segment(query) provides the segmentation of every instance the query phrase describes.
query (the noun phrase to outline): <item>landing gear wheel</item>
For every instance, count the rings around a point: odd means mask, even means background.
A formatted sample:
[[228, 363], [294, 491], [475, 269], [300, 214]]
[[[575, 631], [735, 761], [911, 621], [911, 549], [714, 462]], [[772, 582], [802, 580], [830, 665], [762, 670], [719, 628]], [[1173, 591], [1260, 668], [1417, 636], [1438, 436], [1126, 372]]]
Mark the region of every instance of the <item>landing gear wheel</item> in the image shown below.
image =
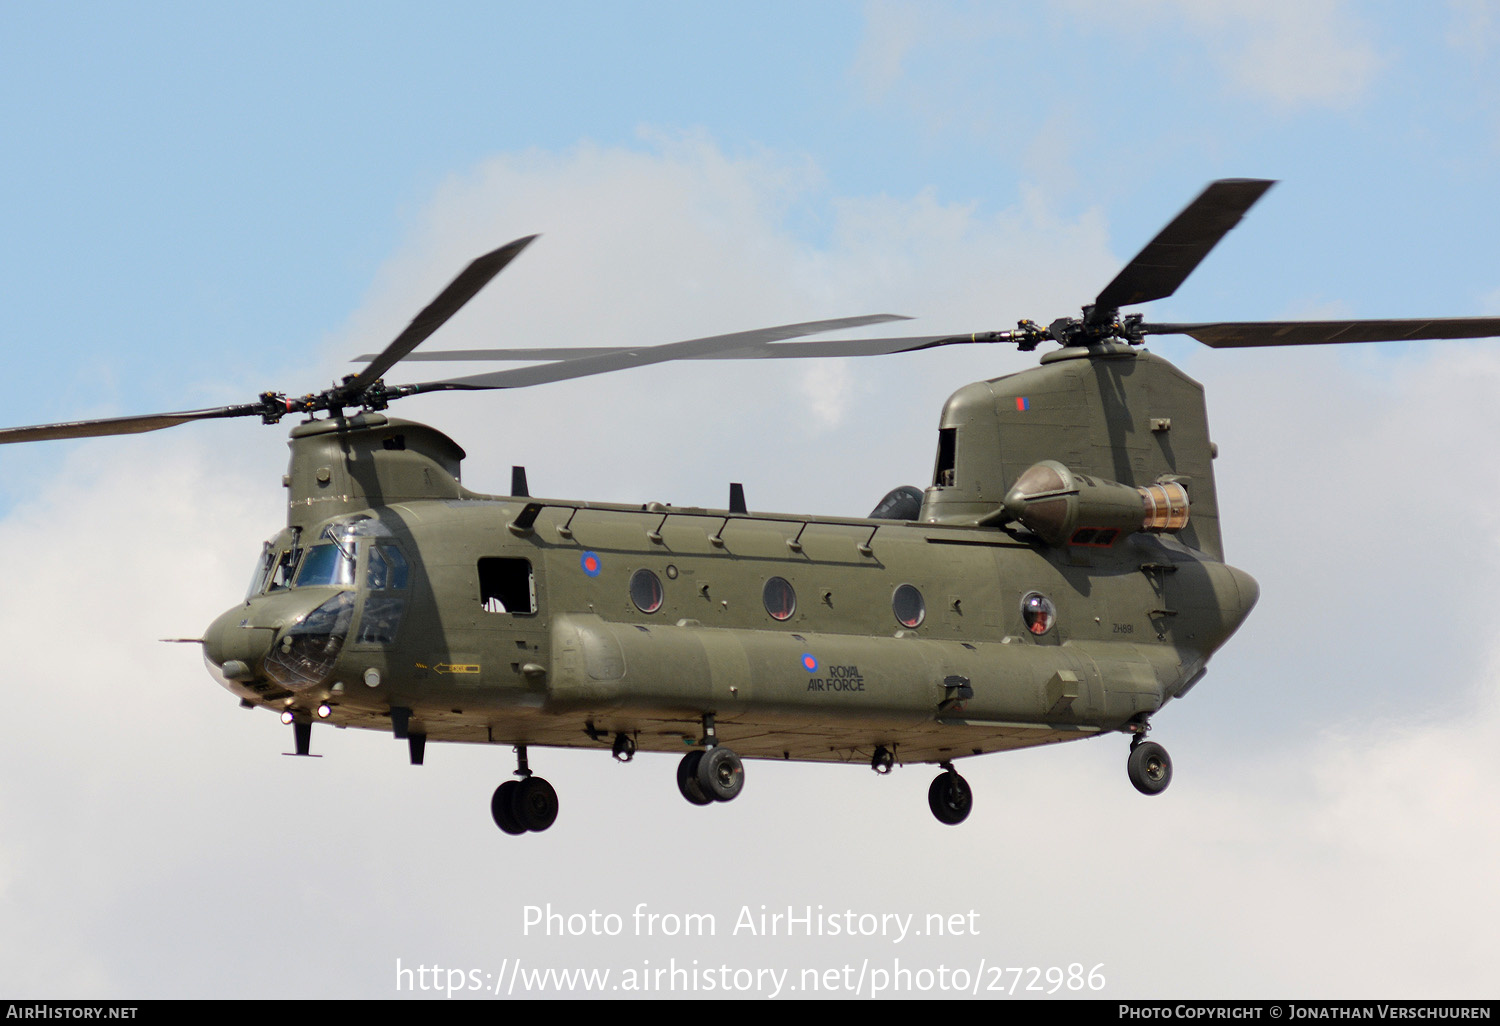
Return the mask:
[[705, 753], [702, 749], [687, 753], [680, 762], [677, 771], [677, 784], [684, 798], [694, 805], [708, 805], [714, 800], [704, 794], [698, 782], [698, 767]]
[[957, 825], [966, 819], [972, 808], [972, 793], [966, 780], [954, 771], [948, 770], [935, 777], [929, 788], [929, 806], [934, 816], [941, 822], [948, 825]]
[[1129, 779], [1137, 790], [1146, 795], [1156, 795], [1166, 790], [1172, 779], [1172, 764], [1169, 755], [1161, 745], [1153, 742], [1140, 742], [1132, 745], [1127, 764]]
[[518, 820], [513, 810], [513, 800], [518, 781], [510, 780], [499, 785], [492, 796], [491, 807], [492, 816], [497, 826], [504, 832], [511, 835], [518, 835], [524, 833], [526, 829]]
[[741, 759], [730, 749], [723, 746], [716, 746], [702, 753], [695, 773], [700, 791], [706, 798], [723, 802], [730, 801], [741, 792], [744, 782], [744, 769]]
[[559, 801], [554, 788], [543, 778], [532, 776], [515, 782], [516, 787], [512, 797], [512, 811], [516, 820], [526, 830], [538, 832], [548, 829], [556, 820], [559, 809]]

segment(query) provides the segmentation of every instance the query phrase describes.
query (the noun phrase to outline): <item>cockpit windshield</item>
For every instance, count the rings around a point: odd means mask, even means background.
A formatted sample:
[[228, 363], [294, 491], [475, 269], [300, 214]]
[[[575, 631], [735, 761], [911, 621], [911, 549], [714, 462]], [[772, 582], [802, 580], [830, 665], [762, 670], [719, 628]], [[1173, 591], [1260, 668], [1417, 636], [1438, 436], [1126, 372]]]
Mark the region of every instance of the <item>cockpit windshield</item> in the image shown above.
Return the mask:
[[400, 590], [406, 587], [407, 564], [388, 527], [367, 515], [358, 514], [327, 522], [310, 545], [304, 546], [298, 529], [286, 529], [264, 545], [246, 598], [286, 588], [322, 586], [353, 587], [356, 583], [361, 547], [364, 553], [366, 584], [372, 590]]
[[295, 587], [305, 587], [323, 585], [352, 585], [354, 581], [354, 555], [352, 546], [347, 549], [332, 542], [316, 544], [310, 547], [303, 559], [296, 578]]
[[295, 586], [302, 587], [323, 585], [352, 586], [355, 582], [356, 546], [360, 538], [374, 535], [389, 536], [389, 530], [377, 520], [366, 515], [356, 515], [349, 518], [342, 518], [329, 522], [319, 534], [317, 541], [309, 548], [298, 571]]

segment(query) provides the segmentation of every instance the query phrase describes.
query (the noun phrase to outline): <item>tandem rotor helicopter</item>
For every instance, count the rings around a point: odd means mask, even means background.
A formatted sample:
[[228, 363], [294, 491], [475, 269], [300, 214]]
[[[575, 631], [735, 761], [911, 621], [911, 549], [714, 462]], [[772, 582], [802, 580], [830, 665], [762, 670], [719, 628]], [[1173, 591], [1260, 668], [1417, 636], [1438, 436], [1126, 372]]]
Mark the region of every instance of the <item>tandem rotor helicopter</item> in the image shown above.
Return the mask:
[[[1203, 388], [1142, 344], [1147, 335], [1184, 334], [1215, 348], [1500, 336], [1500, 318], [1151, 324], [1121, 308], [1170, 296], [1273, 182], [1238, 178], [1213, 182], [1074, 317], [969, 335], [788, 342], [821, 332], [904, 319], [884, 314], [801, 323], [649, 347], [413, 352], [529, 245], [527, 236], [474, 260], [392, 343], [336, 386], [300, 397], [268, 392], [246, 405], [0, 430], [0, 443], [152, 431], [206, 418], [307, 416], [291, 431], [287, 526], [265, 544], [246, 598], [212, 622], [200, 640], [210, 673], [245, 706], [271, 709], [293, 728], [296, 754], [309, 755], [313, 723], [393, 732], [420, 765], [428, 741], [513, 745], [518, 767], [490, 801], [494, 822], [509, 835], [548, 829], [559, 813], [558, 795], [527, 763], [533, 747], [601, 747], [626, 762], [638, 751], [686, 751], [675, 773], [681, 795], [696, 806], [734, 799], [743, 789], [746, 758], [867, 764], [881, 774], [908, 762], [938, 765], [928, 803], [939, 822], [957, 825], [971, 813], [972, 792], [954, 763], [969, 756], [1117, 733], [1129, 736], [1128, 779], [1145, 795], [1162, 793], [1173, 777], [1167, 750], [1145, 738], [1155, 712], [1194, 686], [1258, 600], [1256, 580], [1224, 562]], [[533, 498], [517, 467], [507, 496], [477, 495], [460, 482], [463, 449], [435, 428], [385, 416], [392, 400], [427, 392], [524, 387], [673, 360], [869, 356], [1001, 341], [1028, 352], [1055, 341], [1036, 368], [963, 386], [943, 406], [931, 485], [895, 489], [864, 519], [749, 512], [738, 484], [725, 510]], [[532, 366], [409, 385], [387, 385], [384, 377], [402, 359], [531, 360]]]

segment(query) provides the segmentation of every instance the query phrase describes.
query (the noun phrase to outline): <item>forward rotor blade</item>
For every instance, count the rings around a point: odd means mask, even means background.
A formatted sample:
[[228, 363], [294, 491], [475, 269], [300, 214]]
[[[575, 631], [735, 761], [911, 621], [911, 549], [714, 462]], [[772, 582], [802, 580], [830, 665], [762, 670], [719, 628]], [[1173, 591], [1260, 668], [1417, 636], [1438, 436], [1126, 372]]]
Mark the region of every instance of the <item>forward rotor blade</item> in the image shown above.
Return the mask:
[[514, 241], [474, 260], [425, 308], [414, 318], [410, 325], [341, 390], [345, 396], [356, 396], [383, 375], [446, 322], [538, 236], [532, 235]]
[[[792, 324], [647, 347], [609, 349], [586, 356], [533, 366], [422, 384], [414, 387], [423, 392], [444, 389], [489, 389], [521, 387], [593, 375], [674, 360], [713, 358], [720, 354], [732, 354], [739, 350], [754, 352], [776, 341], [845, 328], [905, 319], [896, 315], [881, 314]], [[906, 342], [910, 340], [865, 340], [875, 342]]]
[[[990, 341], [972, 336], [931, 336], [836, 340], [788, 343], [771, 343], [729, 351], [676, 357], [682, 359], [735, 360], [750, 359], [827, 358], [886, 355], [919, 350], [943, 345]], [[454, 350], [415, 353], [407, 358], [408, 362], [498, 362], [561, 361], [608, 355], [629, 351], [628, 347], [573, 347], [565, 348]], [[355, 360], [368, 360], [370, 356], [361, 356]]]
[[261, 405], [248, 405], [169, 413], [50, 424], [46, 425], [0, 429], [0, 444], [58, 439], [105, 436], [148, 432], [167, 428], [197, 420], [259, 415], [264, 412]]
[[1142, 330], [1149, 334], [1178, 334], [1187, 335], [1212, 348], [1232, 348], [1414, 340], [1500, 337], [1500, 317], [1472, 318], [1262, 322], [1236, 322], [1142, 325]]
[[1087, 323], [1105, 323], [1122, 307], [1170, 296], [1222, 238], [1239, 222], [1244, 214], [1275, 182], [1268, 180], [1244, 179], [1227, 179], [1213, 182], [1128, 263], [1097, 297]]

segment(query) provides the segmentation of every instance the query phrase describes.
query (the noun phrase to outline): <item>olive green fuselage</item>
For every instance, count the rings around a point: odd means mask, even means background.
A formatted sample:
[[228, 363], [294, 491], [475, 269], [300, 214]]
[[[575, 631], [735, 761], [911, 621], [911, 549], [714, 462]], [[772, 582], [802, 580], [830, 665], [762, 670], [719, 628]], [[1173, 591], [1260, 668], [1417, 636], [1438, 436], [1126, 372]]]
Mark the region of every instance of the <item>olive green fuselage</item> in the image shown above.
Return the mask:
[[[268, 544], [261, 575], [246, 602], [218, 618], [205, 637], [210, 670], [240, 698], [307, 722], [323, 712], [330, 724], [415, 734], [437, 741], [594, 747], [623, 732], [643, 750], [678, 751], [700, 739], [710, 716], [720, 739], [744, 757], [864, 762], [881, 746], [903, 762], [931, 762], [1132, 728], [1191, 685], [1256, 602], [1254, 579], [1221, 563], [1201, 389], [1157, 357], [1107, 354], [1076, 360], [1064, 354], [1041, 368], [961, 389], [945, 412], [938, 468], [920, 517], [907, 521], [828, 518], [476, 495], [458, 483], [463, 450], [434, 429], [373, 414], [307, 423], [293, 431], [288, 529]], [[1101, 544], [1052, 544], [992, 513], [1027, 463], [1057, 453], [1076, 469], [1134, 487], [1159, 477], [1187, 481], [1207, 518], [1184, 539], [1140, 530]], [[1064, 414], [1109, 439], [1098, 457], [1047, 427]], [[295, 578], [277, 579], [276, 563], [300, 567]]]
[[[589, 506], [527, 498], [411, 501], [366, 511], [384, 526], [411, 566], [404, 590], [369, 590], [370, 543], [357, 543], [353, 621], [326, 681], [294, 694], [265, 679], [227, 682], [242, 698], [304, 713], [327, 701], [332, 724], [390, 730], [392, 708], [410, 710], [410, 730], [434, 740], [593, 746], [608, 733], [629, 732], [643, 750], [681, 750], [710, 713], [722, 738], [746, 757], [865, 761], [882, 744], [904, 761], [928, 761], [1087, 736], [1149, 714], [1192, 682], [1254, 602], [1253, 581], [1185, 547], [1144, 533], [1085, 556], [985, 527], [802, 518], [692, 510]], [[224, 614], [211, 637], [248, 635], [233, 654], [249, 661], [286, 625], [339, 589], [321, 586], [272, 591]], [[501, 565], [530, 589], [513, 613], [482, 602], [484, 568]], [[364, 639], [367, 606], [382, 595], [402, 601], [399, 625], [389, 639]], [[1052, 600], [1057, 618], [1044, 635], [1033, 634], [1023, 619], [1022, 598], [1033, 592]], [[786, 581], [796, 598], [789, 618], [779, 621], [767, 610], [763, 590], [773, 577]], [[915, 628], [898, 621], [892, 598], [903, 584], [918, 590], [926, 610]], [[654, 573], [661, 607], [647, 614], [632, 600], [631, 579], [641, 569]], [[541, 507], [528, 529], [511, 530], [529, 503]], [[210, 640], [211, 653], [226, 653], [230, 642]]]

